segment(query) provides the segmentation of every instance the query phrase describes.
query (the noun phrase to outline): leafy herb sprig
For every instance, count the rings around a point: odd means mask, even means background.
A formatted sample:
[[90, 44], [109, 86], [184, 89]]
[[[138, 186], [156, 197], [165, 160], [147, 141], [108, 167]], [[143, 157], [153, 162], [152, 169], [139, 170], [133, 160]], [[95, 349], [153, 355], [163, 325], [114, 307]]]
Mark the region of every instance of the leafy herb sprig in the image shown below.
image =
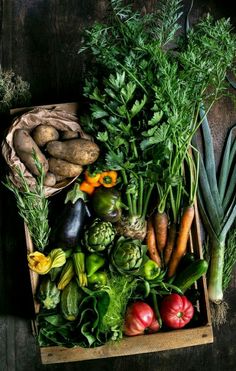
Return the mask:
[[17, 105], [28, 104], [31, 97], [29, 84], [21, 78], [21, 76], [16, 75], [13, 71], [9, 70], [10, 71], [2, 71], [0, 66], [0, 112], [4, 112], [8, 109]]
[[21, 184], [21, 189], [19, 189], [14, 185], [9, 176], [6, 177], [6, 182], [2, 182], [8, 189], [14, 193], [16, 200], [19, 214], [25, 222], [29, 230], [34, 245], [37, 250], [43, 251], [48, 244], [49, 239], [50, 229], [48, 221], [48, 204], [49, 204], [48, 200], [45, 196], [44, 189], [44, 178], [45, 176], [42, 165], [39, 161], [35, 153], [33, 153], [33, 157], [38, 170], [39, 174], [36, 179], [36, 183], [34, 189], [30, 189], [30, 188], [24, 175], [20, 168], [15, 169], [19, 177]]

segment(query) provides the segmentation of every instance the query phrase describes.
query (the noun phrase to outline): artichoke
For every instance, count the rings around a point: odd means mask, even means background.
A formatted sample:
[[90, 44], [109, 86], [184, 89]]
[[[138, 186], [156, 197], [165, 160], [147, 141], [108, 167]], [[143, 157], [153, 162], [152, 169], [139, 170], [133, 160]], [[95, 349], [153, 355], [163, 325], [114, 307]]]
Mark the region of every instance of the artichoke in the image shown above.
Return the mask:
[[98, 219], [95, 219], [91, 226], [85, 231], [84, 240], [85, 245], [87, 249], [91, 252], [97, 252], [105, 250], [107, 246], [111, 244], [111, 243], [114, 239], [115, 235], [115, 230], [111, 222], [102, 221]]
[[146, 246], [142, 244], [140, 240], [136, 239], [136, 240], [122, 236], [117, 241], [115, 245], [111, 251], [111, 263], [116, 269], [119, 273], [128, 275], [133, 274], [138, 274], [139, 271], [144, 261], [146, 250]]

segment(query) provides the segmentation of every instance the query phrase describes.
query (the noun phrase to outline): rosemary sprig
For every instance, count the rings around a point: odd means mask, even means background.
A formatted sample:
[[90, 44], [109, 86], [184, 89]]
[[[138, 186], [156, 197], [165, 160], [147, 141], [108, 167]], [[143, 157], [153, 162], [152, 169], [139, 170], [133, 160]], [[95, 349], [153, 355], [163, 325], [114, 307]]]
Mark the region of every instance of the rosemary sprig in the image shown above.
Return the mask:
[[6, 176], [6, 182], [2, 182], [8, 189], [14, 193], [16, 199], [18, 212], [25, 222], [27, 226], [35, 248], [43, 252], [48, 243], [50, 231], [48, 220], [48, 205], [49, 203], [45, 195], [44, 190], [44, 185], [43, 185], [45, 174], [42, 165], [39, 161], [35, 153], [32, 154], [39, 173], [36, 179], [36, 183], [34, 189], [30, 189], [30, 188], [21, 169], [18, 167], [15, 169], [19, 177], [21, 184], [21, 188], [20, 190], [14, 185], [9, 176]]

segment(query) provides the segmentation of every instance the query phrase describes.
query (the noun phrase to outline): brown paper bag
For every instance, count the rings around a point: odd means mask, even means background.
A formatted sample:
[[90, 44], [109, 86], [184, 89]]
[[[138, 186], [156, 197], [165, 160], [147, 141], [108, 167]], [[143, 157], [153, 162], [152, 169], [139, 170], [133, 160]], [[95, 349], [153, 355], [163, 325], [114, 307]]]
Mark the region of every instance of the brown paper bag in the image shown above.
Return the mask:
[[[76, 116], [63, 110], [59, 107], [56, 107], [48, 109], [39, 107], [31, 110], [23, 114], [15, 119], [9, 129], [5, 139], [2, 144], [2, 153], [9, 167], [9, 175], [11, 180], [18, 189], [21, 185], [17, 172], [15, 170], [16, 165], [23, 173], [30, 187], [34, 186], [36, 181], [35, 178], [28, 170], [18, 157], [13, 146], [13, 137], [16, 129], [24, 129], [30, 132], [37, 126], [42, 124], [47, 125], [51, 125], [59, 131], [63, 131], [70, 130], [78, 133], [81, 138], [92, 140], [90, 136], [83, 132]], [[57, 183], [52, 187], [45, 186], [45, 195], [48, 197], [58, 192], [73, 182], [77, 177], [73, 178], [68, 178]]]

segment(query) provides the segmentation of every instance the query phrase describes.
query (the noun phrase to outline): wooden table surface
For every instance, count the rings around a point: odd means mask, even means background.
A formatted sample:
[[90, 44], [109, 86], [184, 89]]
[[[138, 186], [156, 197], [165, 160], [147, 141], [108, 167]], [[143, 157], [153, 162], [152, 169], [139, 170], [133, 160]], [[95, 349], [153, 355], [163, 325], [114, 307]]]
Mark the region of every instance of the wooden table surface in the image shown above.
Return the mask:
[[[229, 307], [226, 324], [218, 329], [214, 327], [214, 340], [213, 344], [168, 351], [139, 355], [71, 363], [48, 365], [41, 365], [39, 349], [31, 330], [31, 319], [33, 315], [33, 305], [27, 264], [23, 222], [17, 214], [14, 196], [0, 184], [0, 371], [77, 370], [103, 371], [114, 370], [159, 371], [236, 370], [236, 270], [232, 278], [231, 286], [225, 297]], [[0, 65], [5, 69], [11, 68], [31, 84], [32, 104], [49, 104], [59, 102], [78, 101], [81, 93], [81, 81], [86, 72], [86, 61], [77, 55], [81, 38], [81, 31], [96, 19], [101, 19], [106, 9], [107, 1], [57, 0], [1, 0], [0, 5]], [[224, 99], [215, 107], [210, 116], [210, 120], [216, 151], [220, 152], [227, 130], [236, 120], [236, 110], [231, 101]], [[231, 11], [228, 1], [195, 1], [192, 18], [196, 19], [200, 15], [209, 10], [217, 16], [230, 16], [235, 25], [236, 14]], [[9, 123], [6, 117], [0, 117], [0, 132], [2, 141]], [[134, 2], [141, 7], [145, 5], [147, 10], [151, 10], [157, 0], [140, 1]], [[7, 169], [1, 157], [0, 175], [2, 180]], [[190, 1], [184, 1], [185, 10]]]

